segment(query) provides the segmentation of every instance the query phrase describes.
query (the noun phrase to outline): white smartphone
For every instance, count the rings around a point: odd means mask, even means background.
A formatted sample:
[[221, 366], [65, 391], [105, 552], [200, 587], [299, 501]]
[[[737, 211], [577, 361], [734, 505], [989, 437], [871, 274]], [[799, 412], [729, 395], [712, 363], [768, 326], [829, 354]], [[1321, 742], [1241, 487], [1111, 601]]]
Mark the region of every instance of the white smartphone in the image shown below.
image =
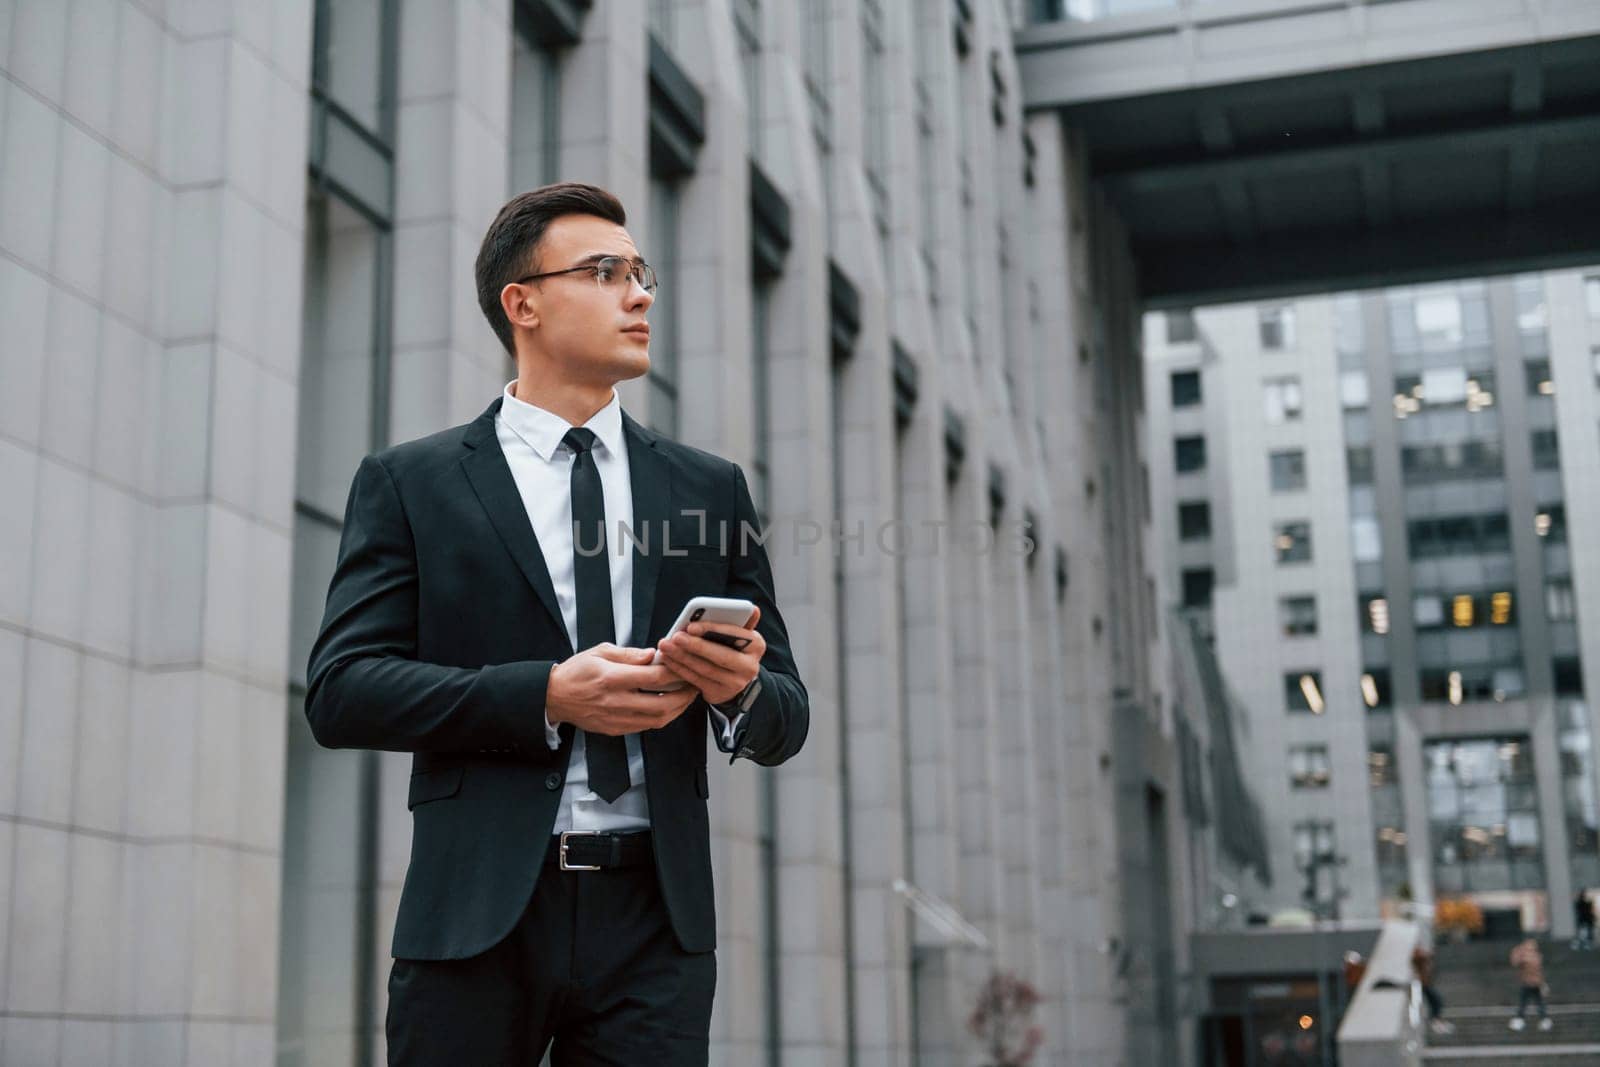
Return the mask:
[[[740, 627], [746, 627], [757, 609], [749, 599], [704, 596], [694, 596], [686, 603], [666, 636], [683, 631], [693, 622], [721, 623]], [[721, 633], [708, 632], [700, 636], [740, 651], [748, 645], [750, 639], [732, 637]], [[680, 682], [659, 690], [648, 690], [654, 693], [672, 692], [687, 686], [687, 682]], [[659, 664], [663, 659], [658, 648], [652, 663]]]

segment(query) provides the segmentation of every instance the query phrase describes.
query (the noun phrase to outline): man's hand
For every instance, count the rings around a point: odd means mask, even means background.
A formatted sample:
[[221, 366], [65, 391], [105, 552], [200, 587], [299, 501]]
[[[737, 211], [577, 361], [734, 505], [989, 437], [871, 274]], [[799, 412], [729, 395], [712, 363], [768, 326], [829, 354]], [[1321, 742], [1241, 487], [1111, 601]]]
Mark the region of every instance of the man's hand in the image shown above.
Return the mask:
[[616, 736], [661, 728], [676, 719], [696, 698], [693, 687], [657, 695], [638, 690], [660, 689], [680, 679], [664, 665], [650, 666], [655, 649], [626, 648], [603, 642], [556, 665], [549, 675], [544, 709], [552, 726], [566, 721], [590, 733]]
[[[724, 704], [736, 697], [758, 674], [760, 663], [766, 651], [766, 642], [755, 628], [760, 618], [760, 608], [756, 609], [744, 628], [718, 623], [693, 623], [683, 632], [670, 635], [658, 643], [666, 667], [697, 690], [710, 704]], [[738, 650], [706, 638], [707, 633], [725, 635], [731, 639], [744, 639], [748, 643]]]

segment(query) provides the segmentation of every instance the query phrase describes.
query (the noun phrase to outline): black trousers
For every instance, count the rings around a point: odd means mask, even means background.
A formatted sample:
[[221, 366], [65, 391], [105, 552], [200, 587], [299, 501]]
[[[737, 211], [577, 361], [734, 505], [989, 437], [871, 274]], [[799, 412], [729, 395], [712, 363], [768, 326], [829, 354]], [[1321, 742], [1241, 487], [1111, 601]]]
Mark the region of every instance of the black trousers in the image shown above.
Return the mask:
[[465, 960], [433, 961], [395, 960], [388, 983], [387, 1042], [390, 1067], [535, 1067], [548, 1048], [554, 1067], [704, 1067], [708, 1060], [708, 1033], [716, 980], [716, 953], [685, 954], [671, 930], [653, 863], [610, 870], [569, 873], [547, 865], [526, 911], [506, 939], [480, 955]]
[[1529, 1004], [1533, 1002], [1537, 1007], [1541, 1018], [1547, 1017], [1547, 1009], [1542, 987], [1538, 985], [1523, 985], [1520, 990], [1517, 1017], [1522, 1019]]

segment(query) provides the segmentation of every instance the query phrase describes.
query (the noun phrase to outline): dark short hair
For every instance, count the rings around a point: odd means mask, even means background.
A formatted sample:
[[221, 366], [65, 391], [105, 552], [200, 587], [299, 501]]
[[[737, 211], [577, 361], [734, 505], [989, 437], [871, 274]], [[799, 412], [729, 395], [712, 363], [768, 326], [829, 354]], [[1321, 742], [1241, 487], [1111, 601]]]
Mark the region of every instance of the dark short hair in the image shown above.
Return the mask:
[[549, 223], [562, 215], [589, 214], [626, 226], [626, 212], [617, 196], [597, 186], [578, 182], [559, 182], [522, 193], [508, 201], [499, 211], [484, 236], [474, 267], [479, 306], [508, 353], [515, 356], [513, 329], [501, 306], [500, 295], [505, 286], [540, 270], [536, 252]]

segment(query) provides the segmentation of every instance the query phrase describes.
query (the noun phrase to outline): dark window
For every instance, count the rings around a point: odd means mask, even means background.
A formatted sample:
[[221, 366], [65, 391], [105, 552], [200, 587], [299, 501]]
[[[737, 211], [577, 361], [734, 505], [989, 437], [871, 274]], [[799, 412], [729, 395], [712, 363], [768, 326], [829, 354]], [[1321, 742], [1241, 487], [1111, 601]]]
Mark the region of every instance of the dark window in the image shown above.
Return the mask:
[[1285, 708], [1291, 712], [1307, 712], [1322, 714], [1324, 707], [1319, 671], [1298, 671], [1284, 674]]
[[1548, 359], [1528, 360], [1525, 365], [1527, 391], [1529, 395], [1552, 395], [1554, 391], [1551, 373], [1551, 365]]
[[1510, 550], [1508, 521], [1504, 512], [1479, 515], [1453, 516], [1414, 520], [1408, 524], [1408, 539], [1410, 555], [1414, 560], [1486, 553], [1502, 553]]
[[1278, 524], [1275, 530], [1275, 547], [1277, 562], [1284, 563], [1306, 562], [1312, 559], [1311, 530], [1309, 522], [1297, 521]]
[[1560, 464], [1558, 434], [1555, 428], [1533, 430], [1531, 434], [1531, 444], [1533, 465], [1536, 470], [1552, 470], [1559, 469]]
[[1176, 470], [1180, 473], [1194, 472], [1204, 469], [1206, 465], [1206, 445], [1205, 438], [1201, 436], [1178, 437], [1174, 441], [1174, 453]]
[[1166, 339], [1169, 344], [1192, 342], [1197, 340], [1198, 334], [1193, 312], [1187, 309], [1167, 311], [1165, 315]]
[[1499, 440], [1475, 440], [1448, 444], [1432, 444], [1405, 446], [1400, 450], [1403, 476], [1408, 486], [1463, 479], [1498, 477], [1503, 469], [1501, 446]]
[[1285, 636], [1304, 636], [1317, 634], [1318, 628], [1316, 601], [1314, 596], [1290, 596], [1280, 598], [1279, 603], [1280, 627]]
[[1272, 491], [1277, 492], [1300, 490], [1306, 487], [1305, 453], [1302, 449], [1273, 451], [1269, 456], [1270, 480]]
[[1205, 501], [1181, 502], [1178, 507], [1178, 515], [1180, 539], [1185, 541], [1204, 540], [1209, 539], [1211, 532], [1209, 503]]
[[1575, 657], [1558, 657], [1552, 660], [1554, 690], [1557, 696], [1582, 696], [1584, 691], [1581, 670], [1581, 661]]
[[1185, 569], [1182, 574], [1183, 596], [1183, 605], [1188, 608], [1205, 608], [1211, 606], [1214, 581], [1214, 571], [1210, 568]]
[[1201, 377], [1198, 371], [1190, 370], [1173, 372], [1170, 376], [1171, 403], [1174, 408], [1193, 406], [1200, 403], [1202, 399]]
[[1373, 449], [1369, 446], [1347, 448], [1347, 466], [1349, 485], [1360, 486], [1372, 485], [1374, 480], [1374, 466]]

